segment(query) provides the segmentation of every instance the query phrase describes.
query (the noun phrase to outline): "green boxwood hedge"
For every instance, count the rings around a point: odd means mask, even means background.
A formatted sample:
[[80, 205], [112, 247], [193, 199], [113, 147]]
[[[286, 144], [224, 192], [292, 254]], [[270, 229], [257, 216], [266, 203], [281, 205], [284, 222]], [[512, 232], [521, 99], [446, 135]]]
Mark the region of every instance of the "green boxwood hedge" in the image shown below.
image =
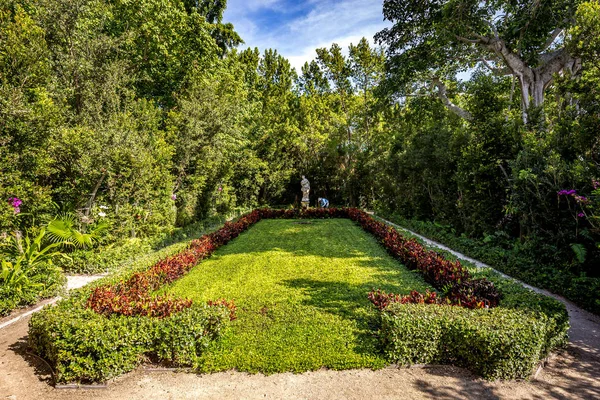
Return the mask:
[[381, 323], [380, 336], [384, 353], [390, 361], [401, 365], [422, 364], [449, 364], [464, 367], [488, 379], [513, 379], [530, 377], [540, 360], [544, 358], [556, 342], [555, 330], [556, 322], [544, 314], [512, 309], [498, 308], [471, 310], [459, 307], [395, 303], [389, 306], [381, 314]]
[[29, 327], [29, 343], [35, 353], [47, 360], [54, 370], [56, 382], [102, 382], [132, 370], [146, 359], [167, 363], [174, 366], [194, 366], [198, 357], [211, 341], [217, 338], [223, 325], [229, 320], [229, 311], [225, 306], [211, 307], [203, 305], [195, 305], [181, 312], [164, 319], [141, 317], [114, 316], [107, 318], [81, 306], [77, 301], [67, 300], [55, 307], [49, 307], [39, 313], [33, 314]]

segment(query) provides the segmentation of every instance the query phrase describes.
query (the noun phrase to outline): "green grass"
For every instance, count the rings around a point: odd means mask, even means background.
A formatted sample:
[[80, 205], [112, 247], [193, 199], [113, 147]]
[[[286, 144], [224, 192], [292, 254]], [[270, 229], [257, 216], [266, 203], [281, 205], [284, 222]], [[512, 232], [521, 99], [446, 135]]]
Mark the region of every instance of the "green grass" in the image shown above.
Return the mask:
[[379, 369], [387, 364], [377, 348], [376, 327], [376, 312], [366, 297], [372, 288], [380, 288], [390, 292], [406, 294], [411, 290], [431, 289], [416, 272], [409, 271], [386, 253], [373, 237], [347, 219], [326, 220], [263, 220], [196, 267], [186, 276], [161, 291], [203, 302], [220, 298], [234, 299], [238, 307], [238, 319], [227, 328], [220, 340], [211, 344], [197, 367], [199, 371], [208, 372], [235, 369], [241, 371], [271, 373], [287, 371], [300, 372], [322, 368], [343, 369], [366, 367]]

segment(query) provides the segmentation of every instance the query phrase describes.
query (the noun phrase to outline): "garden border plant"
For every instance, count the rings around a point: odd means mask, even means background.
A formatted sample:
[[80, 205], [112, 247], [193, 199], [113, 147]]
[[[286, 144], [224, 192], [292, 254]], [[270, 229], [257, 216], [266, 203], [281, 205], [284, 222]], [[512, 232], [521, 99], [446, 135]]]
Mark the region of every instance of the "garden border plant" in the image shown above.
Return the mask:
[[[235, 304], [222, 298], [205, 304], [193, 304], [191, 300], [152, 295], [154, 291], [184, 275], [201, 261], [262, 219], [277, 218], [349, 218], [374, 235], [387, 250], [409, 268], [419, 270], [435, 288], [448, 294], [442, 300], [434, 293], [421, 294], [416, 292], [404, 297], [374, 291], [369, 296], [381, 311], [381, 329], [379, 333], [383, 351], [390, 361], [405, 364], [429, 362], [443, 362], [464, 366], [488, 378], [526, 378], [538, 362], [550, 351], [565, 342], [568, 323], [564, 306], [539, 302], [529, 309], [527, 305], [507, 310], [494, 307], [503, 301], [491, 280], [472, 278], [468, 270], [457, 261], [447, 260], [437, 252], [429, 251], [415, 240], [405, 238], [393, 228], [375, 219], [361, 210], [344, 208], [296, 210], [275, 210], [266, 208], [255, 210], [194, 241], [182, 251], [159, 260], [150, 267], [84, 290], [53, 308], [46, 309], [32, 318], [30, 325], [30, 343], [36, 353], [48, 360], [57, 372], [57, 381], [103, 381], [132, 369], [145, 358], [180, 366], [193, 366], [208, 343], [217, 338], [226, 320], [235, 318]], [[505, 321], [499, 326], [495, 321]]]
[[600, 278], [576, 275], [566, 270], [556, 269], [554, 264], [540, 263], [526, 247], [508, 248], [482, 240], [459, 236], [451, 230], [449, 226], [439, 224], [435, 222], [410, 219], [395, 215], [383, 215], [388, 219], [429, 238], [437, 241], [463, 253], [468, 256], [482, 261], [507, 274], [531, 285], [546, 289], [556, 294], [561, 295], [572, 301], [579, 306], [595, 314], [600, 315], [600, 300], [596, 295], [600, 289]]

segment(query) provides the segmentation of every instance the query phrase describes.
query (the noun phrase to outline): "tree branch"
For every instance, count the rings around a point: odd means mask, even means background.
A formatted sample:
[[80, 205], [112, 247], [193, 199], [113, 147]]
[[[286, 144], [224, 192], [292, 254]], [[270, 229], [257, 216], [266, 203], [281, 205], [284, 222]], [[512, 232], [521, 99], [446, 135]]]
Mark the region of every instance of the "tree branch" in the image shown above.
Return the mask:
[[471, 39], [467, 38], [457, 35], [455, 35], [456, 39], [464, 43], [471, 44], [478, 44], [482, 43], [480, 39]]
[[498, 68], [493, 66], [484, 58], [480, 58], [480, 60], [490, 71], [499, 76], [513, 75], [513, 72], [507, 67], [502, 68]]
[[447, 108], [459, 116], [467, 120], [472, 120], [473, 118], [470, 112], [463, 109], [451, 102], [447, 95], [447, 89], [444, 83], [437, 77], [433, 77], [432, 82], [438, 89], [438, 95]]
[[551, 34], [549, 38], [546, 41], [542, 49], [547, 49], [554, 43], [557, 38], [564, 30], [563, 28], [556, 28]]

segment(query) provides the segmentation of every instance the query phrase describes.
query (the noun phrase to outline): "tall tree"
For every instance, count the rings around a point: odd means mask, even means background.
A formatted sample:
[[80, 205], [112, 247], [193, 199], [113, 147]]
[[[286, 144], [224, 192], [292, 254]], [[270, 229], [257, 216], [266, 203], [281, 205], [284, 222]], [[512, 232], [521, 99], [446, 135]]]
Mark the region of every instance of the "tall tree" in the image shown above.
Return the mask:
[[[387, 44], [393, 76], [401, 84], [405, 84], [420, 74], [427, 74], [429, 79], [437, 86], [440, 97], [446, 97], [443, 79], [478, 63], [482, 63], [497, 74], [513, 74], [520, 83], [523, 117], [526, 121], [529, 108], [541, 106], [544, 100], [544, 92], [552, 82], [556, 73], [566, 70], [575, 71], [580, 68], [580, 60], [571, 54], [561, 38], [567, 28], [572, 25], [579, 0], [527, 0], [519, 2], [504, 0], [495, 1], [447, 0], [422, 2], [417, 0], [385, 0], [383, 12], [386, 19], [394, 23], [391, 28], [387, 28], [377, 34], [377, 40]], [[460, 115], [460, 109], [446, 100], [447, 106]], [[462, 117], [469, 117], [468, 113], [462, 113]]]

